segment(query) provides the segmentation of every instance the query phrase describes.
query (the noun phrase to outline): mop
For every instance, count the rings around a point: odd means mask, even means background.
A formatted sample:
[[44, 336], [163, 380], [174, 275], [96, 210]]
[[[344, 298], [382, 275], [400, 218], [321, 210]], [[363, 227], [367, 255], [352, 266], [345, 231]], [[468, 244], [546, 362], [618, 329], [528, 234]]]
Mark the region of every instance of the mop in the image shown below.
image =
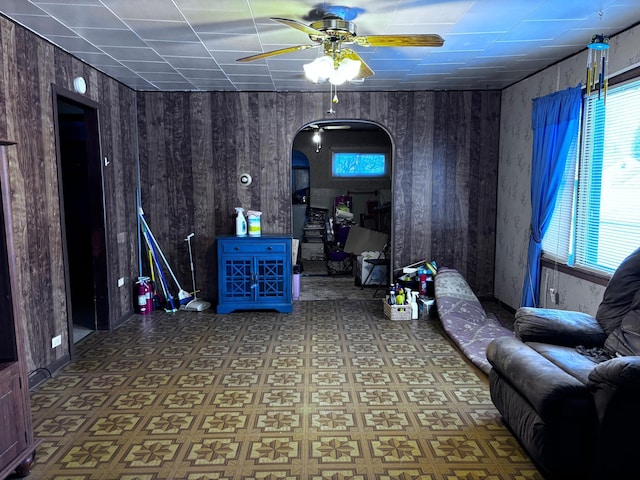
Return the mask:
[[158, 243], [155, 238], [148, 225], [146, 221], [142, 207], [139, 207], [139, 217], [147, 233], [152, 241], [165, 264], [175, 283], [179, 290], [178, 297], [180, 305], [186, 304], [194, 298], [187, 292], [182, 288], [170, 266]]
[[155, 246], [151, 240], [150, 231], [146, 227], [146, 223], [143, 223], [143, 235], [146, 243], [149, 249], [152, 253], [153, 258], [159, 275], [161, 286], [165, 297], [168, 301], [171, 309], [164, 309], [168, 312], [177, 312], [172, 296], [168, 290], [168, 286], [162, 269], [161, 264], [158, 258], [157, 253]]
[[210, 303], [206, 301], [197, 298], [197, 291], [195, 281], [194, 267], [193, 262], [191, 244], [191, 239], [194, 235], [194, 233], [190, 233], [184, 240], [187, 241], [188, 245], [191, 272], [193, 288], [193, 300], [189, 301], [186, 305], [181, 305], [180, 309], [188, 311], [202, 311], [210, 308]]

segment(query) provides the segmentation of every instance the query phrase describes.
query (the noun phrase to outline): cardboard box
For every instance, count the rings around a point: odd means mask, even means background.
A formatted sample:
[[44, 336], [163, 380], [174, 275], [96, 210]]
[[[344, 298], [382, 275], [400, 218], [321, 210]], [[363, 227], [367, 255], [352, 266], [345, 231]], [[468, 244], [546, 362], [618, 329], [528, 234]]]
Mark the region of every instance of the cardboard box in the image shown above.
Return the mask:
[[354, 225], [350, 228], [348, 236], [343, 250], [348, 253], [356, 255], [359, 255], [366, 251], [384, 251], [385, 247], [389, 240], [389, 235], [385, 233], [380, 232]]

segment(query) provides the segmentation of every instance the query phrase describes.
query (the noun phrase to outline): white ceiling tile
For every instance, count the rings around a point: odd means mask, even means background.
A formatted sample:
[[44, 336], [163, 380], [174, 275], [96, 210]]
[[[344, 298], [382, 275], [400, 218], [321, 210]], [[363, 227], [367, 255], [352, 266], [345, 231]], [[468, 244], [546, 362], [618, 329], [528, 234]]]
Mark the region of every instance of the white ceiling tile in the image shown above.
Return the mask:
[[218, 79], [213, 78], [209, 79], [195, 79], [191, 80], [191, 83], [198, 88], [205, 89], [211, 89], [215, 90], [222, 89], [228, 89], [232, 88], [231, 82], [226, 79]]
[[74, 32], [52, 17], [44, 16], [22, 15], [11, 16], [19, 23], [31, 30], [46, 38], [48, 35], [63, 36], [74, 36]]
[[128, 46], [133, 47], [145, 47], [145, 44], [139, 37], [129, 30], [117, 29], [107, 29], [87, 28], [75, 27], [74, 32], [86, 39], [91, 43], [99, 47], [106, 46], [119, 46], [124, 47]]
[[122, 61], [121, 63], [130, 69], [139, 73], [144, 74], [152, 73], [171, 74], [176, 74], [177, 72], [173, 67], [168, 64], [164, 62], [156, 62], [150, 61], [146, 62], [140, 61]]
[[182, 15], [172, 0], [101, 0], [105, 5], [119, 17], [123, 19], [138, 19], [142, 20], [147, 19], [171, 21], [179, 21], [183, 20]]
[[221, 70], [217, 69], [178, 69], [178, 72], [185, 77], [193, 80], [206, 79], [211, 79], [222, 80], [227, 78], [227, 74]]
[[157, 62], [162, 61], [162, 58], [149, 48], [129, 47], [103, 47], [103, 50], [108, 54], [121, 61], [138, 61]]
[[249, 15], [250, 11], [249, 3], [245, 0], [215, 0], [215, 3], [210, 0], [173, 0], [178, 7], [183, 10], [216, 11], [233, 11], [242, 12]]
[[79, 52], [75, 54], [82, 60], [92, 65], [97, 67], [104, 66], [117, 66], [122, 65], [112, 57], [104, 53]]
[[46, 13], [41, 9], [32, 3], [24, 0], [3, 0], [2, 4], [1, 11], [7, 15], [15, 16], [16, 15], [42, 15]]
[[[133, 88], [143, 90], [177, 89], [326, 91], [329, 86], [312, 84], [304, 79], [303, 66], [322, 53], [322, 47], [271, 56], [254, 62], [238, 63], [238, 58], [288, 47], [312, 44], [308, 34], [270, 19], [274, 17], [288, 18], [306, 24], [319, 21], [324, 13], [338, 12], [355, 25], [360, 35], [423, 33], [439, 33], [446, 40], [442, 48], [348, 46], [377, 72], [363, 83], [343, 86], [342, 90], [371, 90], [464, 88], [469, 89], [502, 88], [583, 49], [594, 32], [612, 35], [640, 22], [640, 2], [633, 0], [451, 0], [445, 1], [371, 0], [357, 7], [345, 7], [315, 0], [0, 0], [0, 12]], [[152, 69], [153, 82], [140, 78]]]
[[76, 53], [81, 52], [89, 52], [98, 53], [101, 51], [99, 49], [84, 39], [78, 36], [60, 36], [52, 35], [47, 38], [53, 43], [66, 50], [67, 51]]
[[40, 7], [51, 16], [70, 28], [77, 27], [102, 28], [124, 28], [123, 22], [109, 10], [103, 6], [95, 5], [78, 5], [56, 4], [40, 4]]
[[257, 53], [262, 52], [261, 44], [257, 36], [251, 35], [238, 35], [216, 34], [199, 34], [202, 40], [208, 50], [217, 51], [236, 51], [240, 50], [246, 52], [250, 52]]
[[145, 43], [160, 55], [164, 57], [176, 57], [203, 58], [212, 59], [210, 54], [201, 42], [189, 42], [167, 41], [162, 41], [146, 40]]
[[178, 41], [188, 43], [196, 43], [200, 41], [189, 25], [185, 22], [175, 22], [148, 20], [125, 20], [126, 24], [131, 30], [135, 31], [138, 36], [144, 40]]
[[217, 70], [221, 71], [219, 66], [213, 59], [209, 58], [174, 57], [165, 56], [167, 57], [162, 57], [171, 65], [177, 69], [186, 69], [209, 70]]

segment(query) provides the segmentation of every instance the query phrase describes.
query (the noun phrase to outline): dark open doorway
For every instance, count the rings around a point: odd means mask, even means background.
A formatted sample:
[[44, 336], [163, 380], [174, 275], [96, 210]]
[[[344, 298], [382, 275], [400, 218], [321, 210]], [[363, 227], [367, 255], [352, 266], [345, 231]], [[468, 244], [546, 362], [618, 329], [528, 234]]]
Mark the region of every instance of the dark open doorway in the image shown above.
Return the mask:
[[74, 335], [68, 335], [76, 343], [93, 330], [109, 328], [108, 288], [102, 177], [97, 106], [88, 104], [82, 99], [74, 99], [57, 92], [55, 101], [56, 109], [59, 183], [61, 199], [62, 226], [69, 322]]
[[[390, 259], [392, 253], [393, 143], [389, 133], [380, 125], [371, 121], [345, 119], [316, 121], [302, 127], [294, 137], [292, 148], [292, 236], [299, 241], [299, 258], [304, 275], [353, 275], [355, 286], [361, 287], [366, 274], [362, 277], [364, 258]], [[376, 278], [368, 278], [365, 285], [388, 284], [389, 267], [376, 270]], [[346, 252], [347, 243], [350, 238], [361, 238], [367, 241], [358, 241]]]

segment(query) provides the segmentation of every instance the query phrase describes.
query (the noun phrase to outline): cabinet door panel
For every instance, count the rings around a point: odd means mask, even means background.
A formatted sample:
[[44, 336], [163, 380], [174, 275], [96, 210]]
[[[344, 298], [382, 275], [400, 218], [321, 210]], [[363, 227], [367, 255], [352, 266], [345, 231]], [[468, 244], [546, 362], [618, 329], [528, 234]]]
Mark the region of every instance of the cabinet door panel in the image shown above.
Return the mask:
[[285, 260], [281, 258], [256, 257], [257, 284], [257, 291], [258, 299], [273, 299], [275, 298], [284, 299], [286, 295], [286, 282], [284, 281], [285, 267]]
[[226, 257], [223, 260], [223, 266], [225, 273], [225, 278], [223, 286], [225, 297], [231, 299], [250, 299], [252, 295], [252, 284], [253, 280], [252, 269], [252, 260], [240, 258]]
[[0, 466], [4, 466], [17, 457], [26, 447], [24, 416], [22, 405], [22, 392], [20, 388], [19, 377], [19, 370], [16, 362], [4, 368], [0, 373], [0, 418], [3, 420], [0, 423]]

